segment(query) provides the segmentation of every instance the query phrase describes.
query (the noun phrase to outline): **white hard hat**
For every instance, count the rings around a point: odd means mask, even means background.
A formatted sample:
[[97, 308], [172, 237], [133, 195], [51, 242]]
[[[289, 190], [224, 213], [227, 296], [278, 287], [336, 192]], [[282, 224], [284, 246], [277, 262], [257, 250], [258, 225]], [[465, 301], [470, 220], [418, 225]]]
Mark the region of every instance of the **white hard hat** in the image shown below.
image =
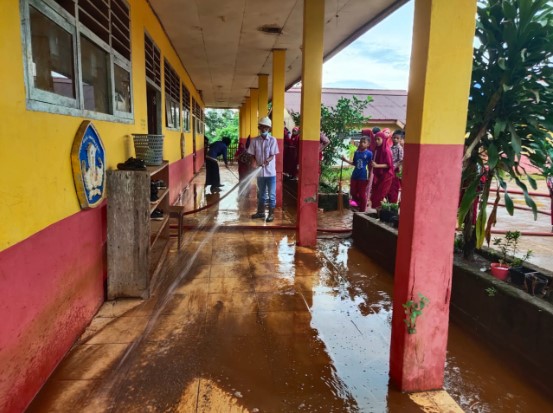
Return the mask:
[[270, 118], [266, 117], [264, 117], [259, 119], [258, 125], [262, 126], [266, 126], [270, 128], [272, 127], [272, 123]]

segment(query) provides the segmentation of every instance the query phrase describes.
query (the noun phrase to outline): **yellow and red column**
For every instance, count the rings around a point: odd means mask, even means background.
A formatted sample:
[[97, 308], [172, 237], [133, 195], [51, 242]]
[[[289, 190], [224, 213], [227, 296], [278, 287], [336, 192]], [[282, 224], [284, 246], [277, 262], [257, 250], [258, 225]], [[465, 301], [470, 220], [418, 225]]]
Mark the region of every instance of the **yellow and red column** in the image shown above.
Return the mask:
[[264, 117], [268, 115], [268, 74], [258, 74], [258, 88], [259, 92], [258, 97], [258, 105], [259, 105], [258, 109], [259, 117]]
[[244, 111], [244, 144], [246, 141], [248, 136], [251, 136], [251, 130], [250, 132], [251, 124], [250, 119], [251, 115], [250, 102], [250, 97], [245, 97], [245, 101], [243, 105]]
[[250, 130], [251, 138], [257, 137], [259, 135], [258, 126], [259, 115], [258, 114], [259, 92], [257, 88], [250, 88]]
[[301, 135], [299, 155], [299, 164], [297, 218], [297, 244], [304, 246], [316, 246], [318, 200], [319, 166], [320, 115], [321, 101], [324, 29], [324, 2], [319, 0], [304, 0], [303, 31], [302, 80], [301, 111]]
[[242, 104], [239, 109], [239, 124], [238, 139], [239, 143], [243, 143], [245, 139], [244, 136], [244, 129], [245, 131], [244, 124], [244, 104]]
[[283, 143], [285, 86], [285, 58], [286, 51], [283, 49], [274, 49], [272, 53], [273, 57], [272, 93], [272, 125], [273, 123], [272, 135], [277, 138], [279, 154], [276, 158], [276, 170], [277, 174], [276, 185], [276, 203], [277, 207], [282, 207], [283, 191], [282, 185], [283, 179], [283, 165], [284, 147]]
[[[415, 4], [415, 16], [407, 111], [405, 155], [404, 159], [400, 225], [395, 269], [390, 368], [391, 379], [403, 392], [423, 391], [442, 388], [446, 354], [452, 274], [454, 234], [458, 202], [472, 60], [472, 49], [475, 26], [476, 0], [417, 0]], [[404, 321], [406, 317], [403, 305], [409, 301], [420, 302], [420, 293], [430, 301], [416, 320], [416, 332], [410, 335]]]

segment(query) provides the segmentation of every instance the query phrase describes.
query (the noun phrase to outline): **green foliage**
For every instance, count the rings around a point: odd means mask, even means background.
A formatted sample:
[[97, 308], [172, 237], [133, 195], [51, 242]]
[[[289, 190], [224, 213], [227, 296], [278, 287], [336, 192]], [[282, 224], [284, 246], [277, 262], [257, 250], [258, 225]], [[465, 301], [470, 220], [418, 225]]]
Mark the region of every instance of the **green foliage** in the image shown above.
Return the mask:
[[486, 288], [485, 291], [489, 297], [493, 297], [497, 294], [497, 290], [493, 287], [488, 287], [490, 288]]
[[[553, 118], [551, 111], [553, 104], [553, 6], [549, 0], [480, 0], [476, 28], [477, 45], [474, 50], [473, 66], [467, 125], [467, 135], [462, 178], [464, 193], [459, 210], [459, 224], [471, 225], [471, 205], [477, 196], [482, 196], [475, 229], [467, 226], [465, 245], [471, 245], [468, 238], [476, 238], [475, 247], [481, 247], [485, 240], [490, 241], [491, 228], [495, 221], [500, 192], [504, 195], [507, 210], [512, 216], [514, 209], [513, 203], [507, 193], [507, 183], [512, 180], [523, 191], [526, 204], [531, 208], [537, 218], [537, 206], [529, 195], [526, 182], [536, 190], [536, 183], [521, 164], [521, 155], [528, 155], [532, 163], [545, 174], [550, 173], [553, 148], [548, 132], [553, 130]], [[487, 215], [486, 208], [493, 178], [498, 183], [496, 201], [491, 213]], [[481, 182], [483, 176], [486, 180]]]
[[228, 109], [221, 110], [218, 109], [214, 110], [207, 110], [205, 116], [206, 130], [205, 135], [211, 143], [221, 139], [226, 136], [230, 138], [233, 144], [234, 143], [238, 142], [239, 115], [237, 111]]
[[396, 212], [399, 211], [399, 204], [397, 203], [391, 203], [384, 201], [381, 204], [381, 209], [384, 210]]
[[522, 266], [533, 254], [532, 250], [528, 250], [522, 257], [517, 257], [517, 253], [519, 240], [521, 235], [520, 231], [507, 231], [503, 238], [499, 238], [497, 237], [493, 239], [493, 245], [499, 248], [500, 252], [500, 256], [499, 261], [502, 265], [508, 262], [508, 258], [512, 257], [512, 266]]
[[416, 321], [418, 317], [422, 315], [422, 311], [429, 302], [429, 299], [420, 293], [418, 293], [419, 301], [412, 300], [408, 300], [405, 304], [402, 304], [405, 312], [406, 317], [404, 321], [407, 327], [409, 335], [416, 333]]
[[[328, 107], [321, 103], [321, 131], [329, 138], [330, 143], [323, 152], [323, 158], [321, 164], [321, 187], [325, 186], [335, 188], [336, 193], [339, 177], [328, 172], [335, 167], [336, 163], [347, 149], [350, 142], [348, 138], [353, 131], [362, 127], [367, 122], [368, 118], [363, 115], [364, 110], [373, 99], [369, 96], [365, 99], [360, 99], [353, 95], [351, 99], [341, 97], [337, 102], [335, 107]], [[301, 125], [300, 114], [296, 113], [290, 113], [297, 125]]]

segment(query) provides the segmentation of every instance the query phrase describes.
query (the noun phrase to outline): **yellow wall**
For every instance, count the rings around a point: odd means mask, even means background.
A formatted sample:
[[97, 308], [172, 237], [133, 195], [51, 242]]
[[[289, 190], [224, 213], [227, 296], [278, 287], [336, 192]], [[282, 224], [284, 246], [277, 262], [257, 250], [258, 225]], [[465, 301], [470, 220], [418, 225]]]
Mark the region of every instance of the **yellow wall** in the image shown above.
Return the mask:
[[[2, 81], [2, 93], [0, 99], [0, 168], [0, 251], [23, 240], [50, 225], [80, 211], [73, 181], [70, 158], [71, 149], [75, 133], [84, 118], [27, 110], [24, 77], [24, 68], [20, 21], [19, 2], [12, 1], [4, 3], [0, 42], [0, 77]], [[146, 90], [144, 59], [144, 32], [148, 32], [161, 51], [161, 61], [166, 57], [199, 104], [204, 106], [201, 99], [152, 11], [144, 0], [131, 1], [132, 70], [134, 119], [132, 124], [91, 119], [102, 139], [106, 151], [107, 167], [113, 169], [116, 165], [134, 154], [131, 134], [147, 132], [146, 102], [145, 98]], [[163, 126], [162, 132], [165, 136], [164, 158], [172, 162], [180, 159], [180, 131], [169, 131]], [[186, 155], [192, 154], [191, 133], [185, 133]], [[197, 135], [197, 150], [203, 149], [203, 135]], [[165, 95], [162, 87], [162, 120], [164, 125]]]

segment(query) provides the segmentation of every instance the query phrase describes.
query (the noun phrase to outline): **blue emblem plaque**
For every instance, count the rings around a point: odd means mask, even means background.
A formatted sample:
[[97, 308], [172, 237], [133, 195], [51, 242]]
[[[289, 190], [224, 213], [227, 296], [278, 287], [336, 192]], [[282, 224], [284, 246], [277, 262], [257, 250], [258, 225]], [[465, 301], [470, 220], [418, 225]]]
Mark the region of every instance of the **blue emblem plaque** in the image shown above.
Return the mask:
[[102, 202], [105, 196], [106, 176], [105, 150], [101, 139], [97, 131], [90, 121], [83, 121], [76, 134], [73, 144], [71, 155], [71, 160], [75, 186], [80, 205], [82, 209], [94, 208]]

